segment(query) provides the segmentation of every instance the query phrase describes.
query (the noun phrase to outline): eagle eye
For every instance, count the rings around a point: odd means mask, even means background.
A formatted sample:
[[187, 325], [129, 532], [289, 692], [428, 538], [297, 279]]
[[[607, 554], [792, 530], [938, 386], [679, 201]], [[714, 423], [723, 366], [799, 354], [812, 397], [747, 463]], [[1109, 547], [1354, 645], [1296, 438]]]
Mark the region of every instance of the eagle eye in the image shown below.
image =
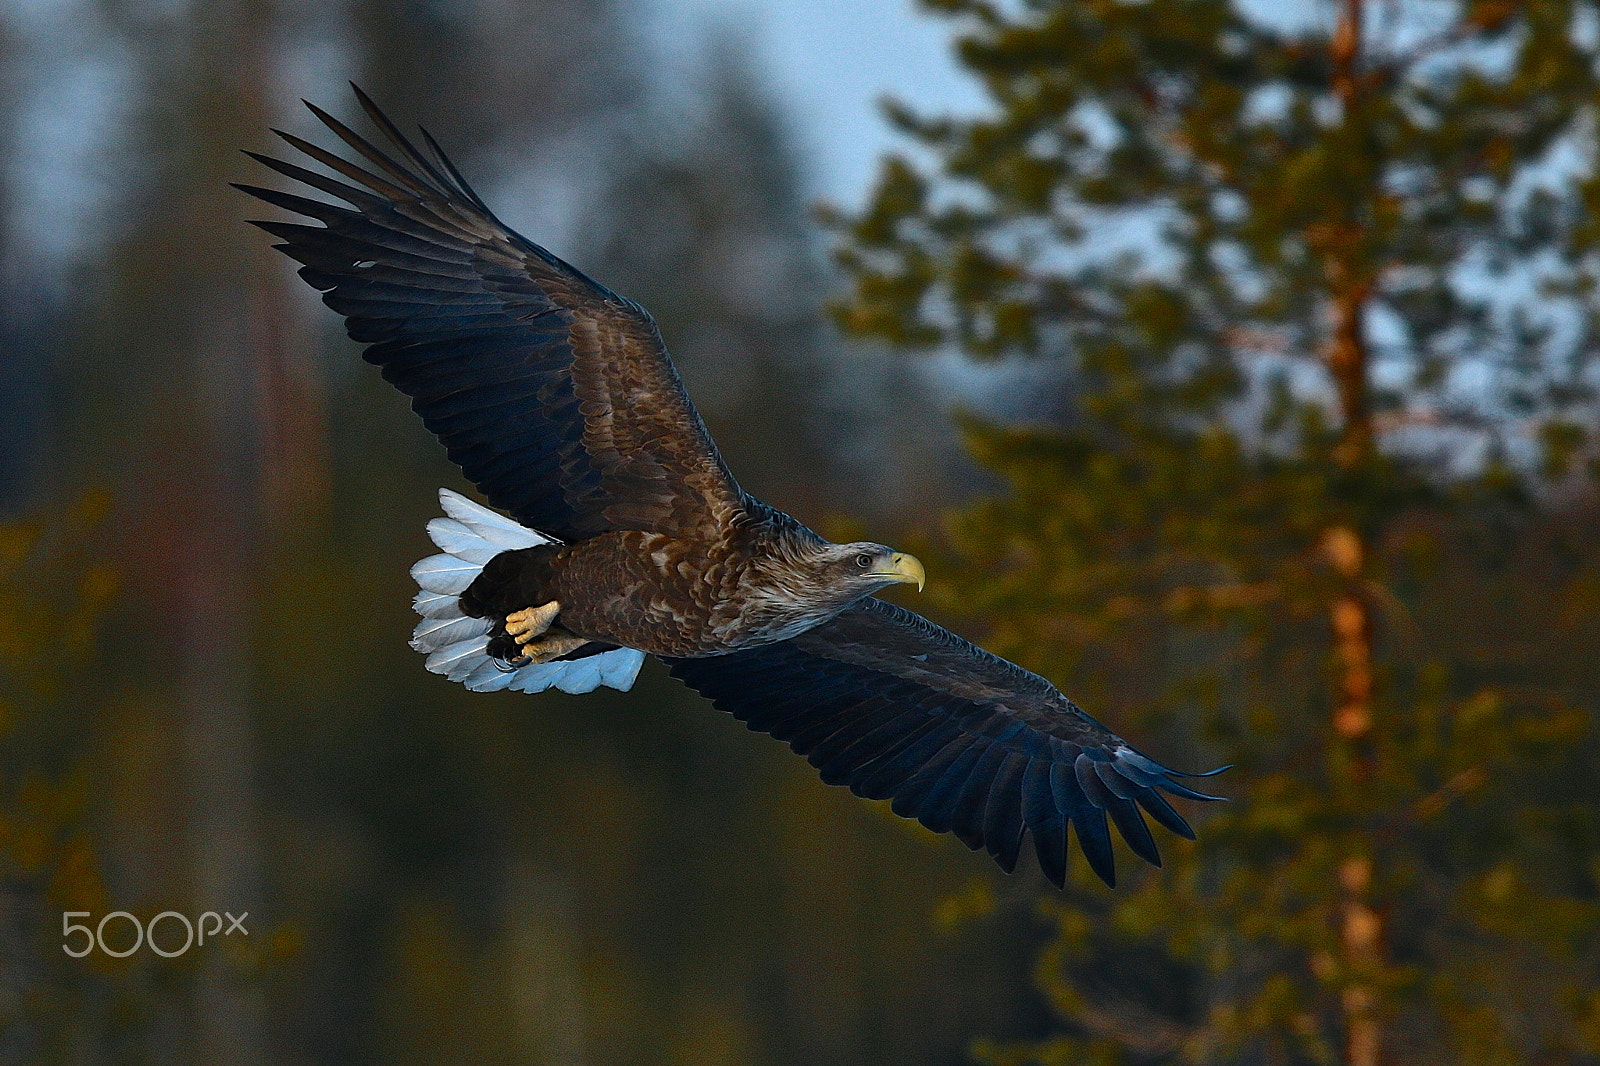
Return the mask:
[[872, 555], [865, 553], [861, 553], [856, 556], [855, 561], [857, 567], [864, 570], [870, 569], [874, 561]]

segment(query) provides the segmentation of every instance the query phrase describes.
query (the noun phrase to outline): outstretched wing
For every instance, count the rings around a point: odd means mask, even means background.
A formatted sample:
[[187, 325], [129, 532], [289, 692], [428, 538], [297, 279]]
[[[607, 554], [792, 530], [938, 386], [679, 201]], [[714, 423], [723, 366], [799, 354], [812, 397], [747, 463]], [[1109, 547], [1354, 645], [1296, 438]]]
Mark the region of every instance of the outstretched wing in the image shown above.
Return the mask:
[[311, 104], [311, 111], [369, 165], [358, 166], [299, 138], [277, 131], [288, 144], [355, 183], [351, 185], [280, 160], [247, 153], [278, 172], [346, 202], [349, 208], [254, 186], [236, 186], [255, 197], [323, 223], [320, 227], [264, 220], [254, 223], [286, 242], [277, 246], [305, 266], [299, 272], [346, 321], [351, 338], [369, 345], [364, 357], [413, 400], [414, 409], [488, 499], [526, 525], [571, 542], [611, 529], [642, 529], [710, 537], [739, 511], [744, 501], [680, 382], [650, 315], [500, 223], [424, 131], [428, 152], [418, 151], [357, 87], [356, 97], [389, 144], [382, 150]]
[[869, 597], [827, 624], [784, 642], [710, 658], [668, 660], [672, 673], [749, 726], [784, 741], [821, 771], [824, 782], [846, 785], [865, 798], [892, 799], [892, 810], [937, 832], [951, 831], [972, 849], [985, 848], [1008, 873], [1014, 868], [1025, 832], [1031, 832], [1042, 870], [1059, 887], [1065, 880], [1067, 827], [1070, 822], [1092, 868], [1109, 885], [1115, 880], [1108, 814], [1134, 852], [1159, 867], [1159, 853], [1139, 808], [1177, 834], [1193, 840], [1193, 831], [1161, 793], [1215, 800], [1176, 782], [1177, 773], [1142, 755], [1078, 708], [1049, 682], [899, 607]]

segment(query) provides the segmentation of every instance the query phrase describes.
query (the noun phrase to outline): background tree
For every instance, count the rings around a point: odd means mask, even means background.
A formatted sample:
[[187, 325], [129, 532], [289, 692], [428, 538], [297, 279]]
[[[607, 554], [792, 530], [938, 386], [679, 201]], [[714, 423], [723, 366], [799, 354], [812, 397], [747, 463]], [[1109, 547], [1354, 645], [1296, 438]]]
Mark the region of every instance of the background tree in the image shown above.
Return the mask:
[[[937, 161], [931, 171], [894, 158], [839, 257], [858, 283], [841, 319], [854, 329], [913, 346], [956, 345], [978, 358], [1023, 352], [1064, 362], [1069, 413], [1051, 430], [972, 429], [975, 454], [1007, 478], [1011, 492], [962, 516], [952, 537], [970, 575], [949, 585], [949, 605], [988, 619], [993, 646], [1041, 669], [1110, 717], [1194, 739], [1238, 767], [1223, 787], [1237, 802], [1205, 823], [1199, 845], [1113, 899], [1087, 889], [1048, 904], [1060, 930], [1040, 975], [1070, 1032], [1034, 1047], [991, 1051], [994, 1060], [1231, 1062], [1576, 1061], [1598, 1053], [1582, 990], [1595, 979], [1595, 809], [1584, 797], [1593, 691], [1474, 669], [1497, 643], [1485, 623], [1465, 645], [1440, 638], [1470, 613], [1498, 610], [1488, 594], [1458, 603], [1456, 619], [1420, 618], [1448, 569], [1485, 592], [1527, 578], [1476, 538], [1495, 528], [1502, 550], [1591, 483], [1572, 469], [1594, 421], [1595, 77], [1600, 10], [1586, 3], [1402, 5], [1341, 0], [1297, 14], [1202, 0], [991, 3], [943, 0], [927, 7], [962, 19], [959, 58], [990, 91], [993, 112], [971, 120], [890, 113]], [[1542, 575], [1551, 596], [1575, 595], [1587, 563]]]

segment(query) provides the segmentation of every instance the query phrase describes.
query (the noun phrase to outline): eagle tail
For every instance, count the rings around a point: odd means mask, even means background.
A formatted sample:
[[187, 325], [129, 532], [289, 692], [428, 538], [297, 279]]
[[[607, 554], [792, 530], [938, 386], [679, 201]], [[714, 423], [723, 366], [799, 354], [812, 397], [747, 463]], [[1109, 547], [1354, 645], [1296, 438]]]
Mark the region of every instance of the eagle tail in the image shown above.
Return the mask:
[[459, 598], [490, 559], [504, 551], [557, 543], [553, 538], [527, 528], [446, 488], [438, 494], [447, 517], [431, 519], [427, 527], [431, 539], [442, 551], [415, 564], [410, 571], [420, 588], [413, 607], [422, 618], [409, 641], [415, 650], [427, 655], [426, 668], [474, 691], [514, 690], [533, 693], [555, 688], [568, 693], [589, 692], [603, 685], [625, 691], [631, 688], [645, 654], [625, 647], [580, 658], [512, 668], [486, 654], [493, 619], [469, 617], [460, 610]]

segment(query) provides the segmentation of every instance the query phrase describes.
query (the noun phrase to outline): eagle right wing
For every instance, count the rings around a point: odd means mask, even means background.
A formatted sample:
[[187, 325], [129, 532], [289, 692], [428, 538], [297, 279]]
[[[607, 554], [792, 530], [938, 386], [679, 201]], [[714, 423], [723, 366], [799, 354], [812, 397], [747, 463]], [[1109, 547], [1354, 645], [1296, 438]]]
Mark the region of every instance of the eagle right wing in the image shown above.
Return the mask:
[[285, 241], [278, 248], [305, 265], [299, 272], [346, 321], [351, 338], [369, 345], [364, 357], [413, 400], [413, 407], [489, 501], [530, 527], [570, 542], [618, 528], [666, 532], [692, 539], [716, 539], [746, 503], [684, 390], [649, 314], [503, 225], [424, 132], [431, 155], [418, 150], [357, 87], [357, 99], [390, 145], [382, 150], [314, 106], [311, 111], [370, 165], [366, 169], [296, 137], [278, 132], [288, 144], [349, 179], [354, 186], [254, 152], [249, 155], [282, 174], [347, 202], [348, 208], [255, 186], [236, 186], [255, 197], [323, 223], [319, 226], [261, 220], [255, 224]]
[[1069, 822], [1092, 869], [1109, 885], [1115, 881], [1108, 813], [1135, 854], [1159, 866], [1159, 853], [1139, 808], [1177, 834], [1193, 840], [1192, 829], [1161, 793], [1202, 800], [1215, 800], [1174, 780], [1182, 775], [1146, 757], [1078, 708], [1049, 682], [902, 608], [869, 597], [827, 623], [787, 641], [715, 657], [667, 660], [673, 674], [754, 729], [786, 742], [821, 772], [822, 779], [871, 799], [891, 799], [895, 814], [916, 818], [935, 832], [951, 831], [972, 849], [985, 848], [1008, 873], [1014, 868], [1025, 833], [1031, 833], [1042, 870], [1053, 883], [1064, 884]]

